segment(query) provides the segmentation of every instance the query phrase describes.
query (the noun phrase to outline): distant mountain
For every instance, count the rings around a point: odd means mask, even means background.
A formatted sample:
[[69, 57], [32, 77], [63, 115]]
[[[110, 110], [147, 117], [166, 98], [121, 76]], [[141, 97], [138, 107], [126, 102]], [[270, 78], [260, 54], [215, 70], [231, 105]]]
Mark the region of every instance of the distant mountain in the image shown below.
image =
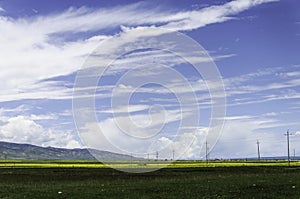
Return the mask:
[[[68, 149], [62, 148], [46, 147], [42, 147], [29, 144], [21, 144], [5, 142], [0, 142], [0, 159], [19, 159], [42, 160], [93, 160], [95, 159], [90, 153], [88, 149]], [[89, 149], [93, 150], [93, 154], [97, 157], [98, 160], [130, 160], [132, 156], [97, 150], [93, 149]]]

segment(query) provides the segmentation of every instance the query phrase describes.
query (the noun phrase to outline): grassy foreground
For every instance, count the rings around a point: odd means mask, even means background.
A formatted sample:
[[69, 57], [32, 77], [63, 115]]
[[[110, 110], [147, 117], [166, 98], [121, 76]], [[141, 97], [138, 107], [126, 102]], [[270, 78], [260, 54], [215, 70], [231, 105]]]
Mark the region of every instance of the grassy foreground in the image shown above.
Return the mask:
[[[195, 167], [183, 166], [180, 168], [166, 168], [151, 173], [137, 174], [124, 173], [108, 168], [53, 168], [49, 167], [39, 168], [27, 168], [16, 167], [12, 168], [4, 167], [0, 168], [0, 198], [299, 198], [300, 194], [300, 169], [293, 167], [289, 168], [282, 166], [232, 166], [228, 163], [226, 167], [221, 166], [217, 167], [211, 163], [209, 167]], [[89, 163], [80, 162], [84, 165]]]

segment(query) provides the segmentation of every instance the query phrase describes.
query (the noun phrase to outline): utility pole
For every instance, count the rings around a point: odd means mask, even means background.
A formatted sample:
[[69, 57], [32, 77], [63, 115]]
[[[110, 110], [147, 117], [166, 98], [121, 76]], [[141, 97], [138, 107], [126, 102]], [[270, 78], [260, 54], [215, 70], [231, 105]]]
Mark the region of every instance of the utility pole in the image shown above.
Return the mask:
[[156, 153], [156, 161], [158, 161], [159, 154], [157, 150]]
[[171, 160], [176, 160], [174, 159], [175, 155], [175, 150], [172, 150], [172, 155], [173, 159]]
[[293, 159], [295, 162], [296, 158], [296, 154], [295, 156], [296, 152], [295, 154], [295, 149], [293, 149], [294, 155], [293, 153], [294, 157]]
[[287, 136], [287, 143], [288, 157], [288, 166], [290, 166], [290, 151], [289, 140], [289, 136], [292, 134], [289, 133], [289, 129], [288, 129], [286, 134], [284, 135]]
[[206, 164], [208, 164], [208, 142], [207, 141], [205, 142], [206, 148]]
[[257, 141], [257, 150], [258, 156], [258, 160], [259, 162], [261, 157], [260, 156], [260, 143], [258, 139]]

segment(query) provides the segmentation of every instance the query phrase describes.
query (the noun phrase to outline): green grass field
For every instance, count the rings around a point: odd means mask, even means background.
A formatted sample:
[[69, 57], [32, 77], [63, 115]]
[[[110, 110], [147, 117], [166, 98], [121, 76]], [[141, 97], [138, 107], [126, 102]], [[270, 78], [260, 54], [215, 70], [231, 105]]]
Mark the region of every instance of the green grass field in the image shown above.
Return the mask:
[[[114, 170], [94, 161], [14, 161], [0, 161], [0, 198], [300, 198], [300, 170], [298, 162], [293, 162], [291, 167], [286, 167], [287, 163], [283, 161], [267, 161], [258, 163], [254, 162], [234, 161], [226, 162], [218, 161], [209, 163], [194, 161], [179, 161], [164, 169], [149, 173], [136, 174], [126, 173]], [[156, 163], [140, 166], [136, 161], [131, 164], [124, 162], [119, 162], [120, 166], [128, 167], [140, 167], [155, 166]], [[163, 161], [158, 164], [166, 163]]]

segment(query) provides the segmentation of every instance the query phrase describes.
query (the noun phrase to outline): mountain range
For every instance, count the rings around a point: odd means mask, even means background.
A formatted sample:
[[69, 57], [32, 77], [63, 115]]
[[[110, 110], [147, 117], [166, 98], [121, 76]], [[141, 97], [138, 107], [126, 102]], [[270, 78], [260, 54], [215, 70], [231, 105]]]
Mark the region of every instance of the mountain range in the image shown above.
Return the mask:
[[[0, 159], [18, 159], [41, 160], [94, 160], [96, 155], [98, 160], [129, 160], [133, 158], [128, 155], [114, 153], [106, 151], [102, 151], [93, 149], [68, 149], [64, 148], [46, 147], [37, 146], [29, 144], [22, 144], [6, 142], [0, 142]], [[91, 155], [89, 151], [92, 151], [94, 156]]]

